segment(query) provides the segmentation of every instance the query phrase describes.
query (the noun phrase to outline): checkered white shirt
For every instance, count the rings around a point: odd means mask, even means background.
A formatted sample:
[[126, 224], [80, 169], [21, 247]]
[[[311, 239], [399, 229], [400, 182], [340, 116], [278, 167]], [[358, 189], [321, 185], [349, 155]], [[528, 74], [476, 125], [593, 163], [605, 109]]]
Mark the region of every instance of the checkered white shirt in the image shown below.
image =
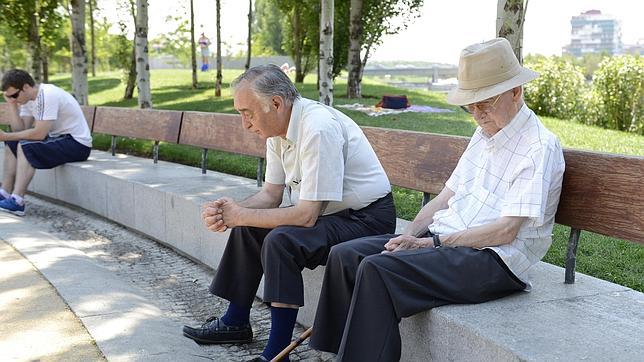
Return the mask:
[[522, 225], [515, 240], [508, 244], [490, 248], [498, 254], [514, 274], [528, 285], [529, 290], [528, 270], [544, 256], [551, 244], [554, 218], [559, 200], [565, 165], [561, 146], [556, 136], [547, 129], [527, 106], [523, 105], [513, 120], [493, 136], [489, 138], [479, 126], [445, 186], [456, 193], [448, 202], [448, 208], [435, 213], [433, 224], [428, 227], [434, 233], [447, 234], [490, 223], [504, 216], [528, 217], [527, 221]]

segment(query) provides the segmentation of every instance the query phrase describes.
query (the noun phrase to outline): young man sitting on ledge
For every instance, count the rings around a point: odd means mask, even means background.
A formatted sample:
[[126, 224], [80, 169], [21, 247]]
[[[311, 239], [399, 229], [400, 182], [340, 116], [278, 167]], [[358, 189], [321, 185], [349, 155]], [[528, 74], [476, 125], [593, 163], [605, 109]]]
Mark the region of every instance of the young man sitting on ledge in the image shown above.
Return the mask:
[[12, 132], [0, 131], [0, 141], [4, 141], [8, 149], [4, 153], [4, 173], [2, 185], [0, 189], [0, 210], [23, 216], [25, 211], [24, 195], [35, 173], [35, 169], [50, 169], [68, 162], [84, 161], [88, 158], [91, 150], [92, 142], [90, 131], [81, 108], [74, 97], [60, 88], [50, 84], [36, 84], [33, 78], [24, 70], [14, 69], [4, 74], [2, 81], [2, 90], [4, 98], [8, 105], [8, 115]]

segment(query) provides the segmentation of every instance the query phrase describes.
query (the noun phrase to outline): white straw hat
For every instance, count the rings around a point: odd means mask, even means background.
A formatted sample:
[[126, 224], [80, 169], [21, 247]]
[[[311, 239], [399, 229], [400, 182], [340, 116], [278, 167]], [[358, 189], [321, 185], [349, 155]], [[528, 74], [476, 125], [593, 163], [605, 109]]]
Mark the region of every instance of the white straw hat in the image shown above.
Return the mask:
[[447, 102], [454, 105], [466, 105], [479, 102], [526, 83], [538, 77], [538, 73], [520, 65], [507, 39], [503, 38], [497, 38], [483, 43], [470, 45], [461, 52], [457, 80], [458, 78], [458, 86], [447, 95]]

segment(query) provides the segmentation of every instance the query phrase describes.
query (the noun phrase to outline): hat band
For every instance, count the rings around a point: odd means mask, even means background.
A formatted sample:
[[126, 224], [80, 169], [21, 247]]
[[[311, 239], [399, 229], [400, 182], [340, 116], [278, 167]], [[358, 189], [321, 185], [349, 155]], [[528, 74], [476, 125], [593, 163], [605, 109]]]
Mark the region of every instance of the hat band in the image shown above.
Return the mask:
[[521, 67], [519, 66], [502, 73], [493, 75], [489, 77], [480, 79], [467, 80], [463, 79], [459, 79], [459, 88], [468, 90], [473, 89], [477, 89], [490, 86], [495, 85], [510, 79], [518, 75], [521, 71]]

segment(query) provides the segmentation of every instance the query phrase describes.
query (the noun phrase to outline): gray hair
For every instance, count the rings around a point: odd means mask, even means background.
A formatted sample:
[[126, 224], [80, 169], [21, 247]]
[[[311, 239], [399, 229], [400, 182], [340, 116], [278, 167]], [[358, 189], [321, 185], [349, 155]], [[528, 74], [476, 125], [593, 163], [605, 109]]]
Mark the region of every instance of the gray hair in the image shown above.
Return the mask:
[[249, 83], [250, 88], [260, 99], [263, 103], [268, 104], [271, 97], [276, 96], [282, 97], [287, 105], [292, 105], [296, 99], [301, 98], [300, 94], [288, 76], [276, 65], [271, 64], [252, 67], [235, 79], [230, 85], [234, 92], [237, 89], [241, 82], [245, 81]]

